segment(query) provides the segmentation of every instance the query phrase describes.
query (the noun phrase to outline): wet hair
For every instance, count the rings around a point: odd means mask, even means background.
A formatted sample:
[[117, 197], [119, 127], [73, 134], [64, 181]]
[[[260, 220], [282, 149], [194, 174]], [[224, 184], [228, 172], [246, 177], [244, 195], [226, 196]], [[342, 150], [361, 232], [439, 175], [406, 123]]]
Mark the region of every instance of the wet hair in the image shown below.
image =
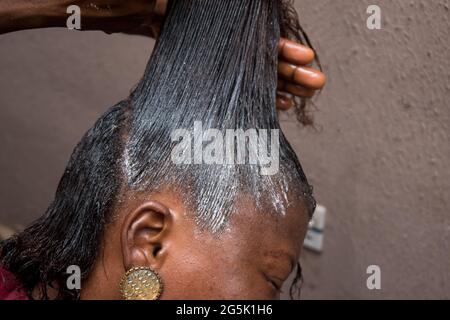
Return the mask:
[[[242, 195], [249, 196], [257, 210], [283, 214], [293, 201], [301, 201], [310, 215], [316, 206], [310, 187], [295, 153], [281, 131], [275, 109], [277, 70], [277, 45], [280, 35], [290, 34], [299, 27], [292, 23], [292, 10], [288, 2], [275, 0], [243, 1], [178, 0], [169, 2], [169, 10], [160, 35], [142, 79], [127, 100], [121, 102], [107, 111], [84, 136], [76, 147], [58, 186], [55, 197], [45, 214], [21, 233], [3, 242], [1, 252], [2, 264], [15, 275], [29, 292], [38, 286], [42, 292], [42, 298], [47, 298], [47, 286], [56, 288], [60, 299], [79, 299], [79, 291], [66, 289], [66, 270], [69, 265], [79, 265], [83, 279], [88, 276], [94, 264], [106, 225], [112, 220], [117, 202], [125, 191], [150, 194], [167, 187], [181, 195], [186, 206], [190, 208], [199, 227], [220, 235], [226, 227], [230, 217], [238, 212], [237, 203]], [[256, 130], [260, 138], [264, 130], [279, 130], [279, 170], [273, 175], [261, 175], [264, 164], [257, 163], [227, 164], [176, 164], [173, 160], [173, 150], [181, 142], [173, 137], [174, 130], [194, 128], [196, 122], [200, 122], [204, 128], [213, 128], [224, 134], [229, 129]], [[195, 147], [185, 143], [182, 154], [190, 154]], [[249, 156], [255, 151], [250, 143], [243, 143]], [[268, 138], [261, 138], [262, 143], [268, 148]], [[193, 138], [203, 138], [194, 132]]]

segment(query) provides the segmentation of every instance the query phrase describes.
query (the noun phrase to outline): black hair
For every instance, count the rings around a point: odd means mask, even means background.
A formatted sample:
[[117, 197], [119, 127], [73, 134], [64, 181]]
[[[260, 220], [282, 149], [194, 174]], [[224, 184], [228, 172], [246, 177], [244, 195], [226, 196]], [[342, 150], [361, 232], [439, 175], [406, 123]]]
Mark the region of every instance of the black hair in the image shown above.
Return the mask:
[[[295, 153], [281, 131], [275, 109], [277, 70], [277, 44], [281, 34], [298, 34], [298, 26], [292, 23], [292, 10], [289, 2], [273, 0], [238, 1], [178, 0], [170, 2], [167, 17], [143, 78], [128, 99], [109, 109], [84, 136], [74, 151], [57, 189], [55, 198], [45, 214], [24, 231], [1, 243], [1, 259], [3, 265], [14, 274], [29, 292], [38, 287], [42, 290], [42, 298], [48, 298], [47, 291], [48, 286], [56, 288], [60, 299], [77, 299], [80, 293], [66, 288], [66, 269], [70, 264], [81, 267], [83, 280], [88, 276], [96, 259], [105, 228], [112, 218], [116, 202], [124, 190], [150, 193], [168, 185], [182, 195], [186, 205], [191, 208], [198, 225], [215, 233], [222, 232], [232, 214], [237, 213], [236, 200], [244, 193], [252, 198], [257, 209], [267, 208], [277, 214], [283, 214], [293, 198], [302, 202], [310, 215], [315, 207], [312, 191]], [[198, 120], [206, 127], [225, 132], [230, 129], [256, 129], [259, 134], [264, 130], [279, 130], [279, 171], [271, 175], [261, 175], [262, 163], [230, 165], [204, 164], [175, 164], [171, 156], [178, 142], [171, 138], [174, 130], [193, 127]], [[192, 150], [190, 145], [182, 151], [190, 154]], [[251, 152], [250, 144], [245, 144], [246, 151]], [[261, 139], [267, 148], [268, 139]]]
[[111, 109], [97, 121], [93, 127], [86, 133], [74, 150], [56, 191], [55, 197], [44, 215], [19, 234], [1, 243], [1, 257], [3, 266], [15, 275], [27, 291], [30, 297], [33, 289], [37, 286], [42, 290], [42, 298], [47, 298], [47, 286], [58, 288], [60, 299], [73, 299], [78, 297], [79, 292], [67, 289], [66, 282], [67, 275], [66, 270], [69, 265], [78, 265], [82, 271], [82, 278], [87, 276], [97, 256], [97, 251], [105, 226], [111, 214], [115, 199], [120, 187], [119, 166], [122, 151], [120, 146], [121, 136], [120, 130], [123, 119], [123, 105], [119, 104]]

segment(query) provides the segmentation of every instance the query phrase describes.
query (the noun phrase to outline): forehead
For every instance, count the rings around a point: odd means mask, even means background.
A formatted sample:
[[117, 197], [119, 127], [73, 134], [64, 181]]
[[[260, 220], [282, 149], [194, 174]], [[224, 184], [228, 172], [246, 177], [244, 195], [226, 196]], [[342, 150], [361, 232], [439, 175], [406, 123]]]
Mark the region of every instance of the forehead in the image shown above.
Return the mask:
[[284, 214], [272, 212], [257, 211], [250, 201], [246, 201], [237, 205], [238, 209], [231, 217], [227, 228], [224, 233], [228, 234], [236, 245], [245, 244], [246, 248], [263, 254], [267, 252], [285, 252], [294, 257], [298, 257], [306, 232], [309, 218], [305, 207], [300, 200], [289, 206]]
[[[262, 256], [268, 253], [284, 252], [294, 258], [298, 258], [306, 232], [309, 220], [309, 216], [306, 207], [301, 200], [294, 201], [286, 208], [285, 213], [270, 211], [257, 210], [254, 201], [248, 197], [241, 197], [237, 204], [233, 213], [227, 222], [225, 228], [218, 234], [213, 234], [209, 230], [199, 229], [196, 220], [195, 214], [190, 214], [188, 208], [184, 206], [180, 197], [170, 192], [166, 193], [153, 193], [152, 199], [163, 202], [182, 215], [183, 219], [177, 219], [179, 223], [177, 229], [181, 230], [180, 234], [185, 236], [183, 246], [187, 242], [196, 247], [197, 252], [204, 249], [208, 252], [214, 250], [227, 253], [229, 257], [237, 253], [236, 257], [253, 257], [257, 255]], [[192, 239], [200, 240], [192, 242]]]

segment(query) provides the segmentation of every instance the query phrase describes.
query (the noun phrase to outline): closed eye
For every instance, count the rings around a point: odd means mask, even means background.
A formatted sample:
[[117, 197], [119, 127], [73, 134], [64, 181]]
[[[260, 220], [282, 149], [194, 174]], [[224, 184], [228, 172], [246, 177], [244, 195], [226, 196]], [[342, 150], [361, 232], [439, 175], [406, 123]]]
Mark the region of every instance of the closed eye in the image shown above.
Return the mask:
[[281, 292], [282, 285], [284, 281], [283, 281], [280, 279], [268, 276], [264, 274], [264, 276], [266, 279], [266, 280], [274, 290], [281, 293], [282, 291]]

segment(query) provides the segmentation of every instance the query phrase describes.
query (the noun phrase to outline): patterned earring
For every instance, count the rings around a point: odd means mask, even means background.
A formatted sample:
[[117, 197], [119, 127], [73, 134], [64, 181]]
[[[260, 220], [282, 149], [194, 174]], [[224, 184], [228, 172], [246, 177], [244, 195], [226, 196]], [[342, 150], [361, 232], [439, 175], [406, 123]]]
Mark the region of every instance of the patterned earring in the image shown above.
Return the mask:
[[127, 300], [158, 300], [163, 290], [163, 284], [161, 279], [159, 275], [153, 270], [149, 267], [135, 267], [128, 270], [122, 279], [120, 285], [120, 290], [124, 299]]

